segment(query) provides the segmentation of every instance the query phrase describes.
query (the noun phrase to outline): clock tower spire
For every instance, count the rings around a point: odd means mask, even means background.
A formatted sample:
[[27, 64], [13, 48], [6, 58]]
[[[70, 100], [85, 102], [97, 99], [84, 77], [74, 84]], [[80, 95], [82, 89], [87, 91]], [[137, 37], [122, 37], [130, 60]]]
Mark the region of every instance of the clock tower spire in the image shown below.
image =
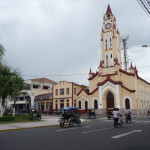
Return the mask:
[[[121, 58], [120, 41], [120, 34], [117, 28], [116, 19], [112, 12], [109, 3], [105, 14], [103, 18], [103, 25], [101, 33], [101, 60], [104, 61], [104, 67], [112, 67], [117, 64], [121, 67], [122, 61], [121, 63]], [[117, 60], [117, 63], [116, 62]]]

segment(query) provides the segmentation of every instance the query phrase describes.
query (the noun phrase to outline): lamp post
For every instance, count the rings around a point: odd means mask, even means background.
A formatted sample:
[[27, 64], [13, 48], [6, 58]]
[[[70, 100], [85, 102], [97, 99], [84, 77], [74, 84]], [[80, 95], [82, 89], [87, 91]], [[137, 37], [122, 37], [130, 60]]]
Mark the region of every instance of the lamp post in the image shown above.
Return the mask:
[[42, 111], [42, 96], [41, 98], [41, 113]]

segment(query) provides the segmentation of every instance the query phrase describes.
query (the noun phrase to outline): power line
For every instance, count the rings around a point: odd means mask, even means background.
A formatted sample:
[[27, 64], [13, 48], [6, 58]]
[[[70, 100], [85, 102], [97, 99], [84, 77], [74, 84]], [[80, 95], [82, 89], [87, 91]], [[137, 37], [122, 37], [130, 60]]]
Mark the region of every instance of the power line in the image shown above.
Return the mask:
[[150, 1], [149, 0], [143, 1], [145, 0], [137, 0], [139, 4], [140, 4], [142, 8], [146, 13], [150, 18]]

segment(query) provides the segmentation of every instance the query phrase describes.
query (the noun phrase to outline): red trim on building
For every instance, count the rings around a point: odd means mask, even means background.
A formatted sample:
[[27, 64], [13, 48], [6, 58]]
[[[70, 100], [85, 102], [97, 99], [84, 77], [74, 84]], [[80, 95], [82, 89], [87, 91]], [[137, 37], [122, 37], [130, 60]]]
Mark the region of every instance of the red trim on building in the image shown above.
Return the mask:
[[92, 92], [88, 94], [91, 95], [97, 91], [98, 89], [98, 87]]
[[108, 81], [114, 84], [120, 84], [121, 86], [122, 82], [120, 81], [115, 81], [111, 79], [109, 75], [108, 75], [106, 79], [102, 82], [100, 82], [96, 85], [101, 86], [103, 85]]
[[130, 76], [134, 76], [134, 74], [132, 73], [130, 73], [121, 69], [119, 69], [119, 71], [125, 74]]
[[121, 86], [127, 90], [132, 93], [136, 91], [137, 90], [131, 90], [126, 87], [122, 85]]
[[138, 79], [144, 82], [149, 85], [150, 85], [150, 83], [147, 81], [138, 76]]

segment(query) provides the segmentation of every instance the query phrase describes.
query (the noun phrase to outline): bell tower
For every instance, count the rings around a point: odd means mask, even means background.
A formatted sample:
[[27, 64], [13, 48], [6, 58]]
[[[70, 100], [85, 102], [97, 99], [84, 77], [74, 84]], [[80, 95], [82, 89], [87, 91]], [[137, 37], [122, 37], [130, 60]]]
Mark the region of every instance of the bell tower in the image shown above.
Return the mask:
[[111, 10], [110, 5], [108, 5], [107, 10], [103, 18], [103, 25], [101, 33], [101, 58], [104, 67], [112, 67], [117, 64], [118, 65], [121, 67], [122, 65], [121, 57], [120, 42], [120, 34], [117, 28], [116, 19]]

